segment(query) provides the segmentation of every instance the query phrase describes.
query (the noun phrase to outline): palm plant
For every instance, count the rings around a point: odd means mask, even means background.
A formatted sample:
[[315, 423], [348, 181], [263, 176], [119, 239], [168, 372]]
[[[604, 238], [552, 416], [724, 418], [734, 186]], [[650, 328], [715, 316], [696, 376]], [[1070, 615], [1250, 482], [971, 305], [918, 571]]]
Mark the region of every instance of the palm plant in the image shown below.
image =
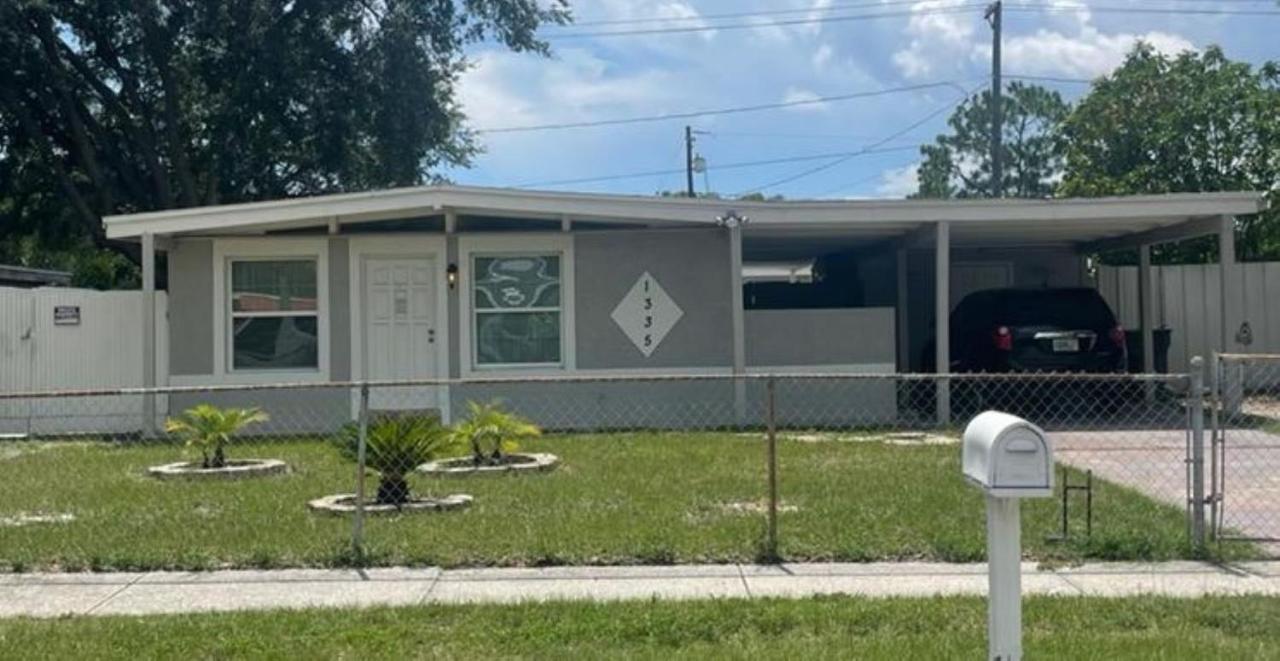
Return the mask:
[[514, 452], [519, 446], [519, 441], [541, 436], [540, 428], [527, 420], [515, 414], [504, 411], [497, 403], [485, 404], [468, 402], [469, 416], [454, 427], [453, 434], [459, 443], [469, 444], [475, 465], [501, 465], [504, 453]]
[[184, 439], [187, 446], [199, 448], [202, 457], [201, 468], [221, 468], [226, 466], [225, 447], [240, 430], [248, 425], [267, 421], [270, 416], [259, 408], [221, 408], [208, 404], [201, 404], [185, 410], [182, 415], [166, 420], [165, 431]]
[[[406, 476], [421, 464], [456, 453], [457, 442], [447, 429], [436, 417], [419, 415], [384, 415], [369, 423], [366, 440], [366, 466], [378, 472], [380, 477], [376, 498], [377, 504], [402, 505], [410, 500], [410, 490]], [[352, 423], [345, 426], [340, 447], [345, 455], [353, 460], [357, 457], [359, 444], [359, 426]]]

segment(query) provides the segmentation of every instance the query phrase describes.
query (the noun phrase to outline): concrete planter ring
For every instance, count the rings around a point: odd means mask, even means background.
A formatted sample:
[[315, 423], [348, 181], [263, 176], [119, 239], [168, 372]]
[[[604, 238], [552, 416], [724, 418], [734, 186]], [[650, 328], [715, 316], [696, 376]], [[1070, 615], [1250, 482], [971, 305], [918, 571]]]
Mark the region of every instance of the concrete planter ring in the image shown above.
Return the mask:
[[[366, 502], [363, 509], [366, 515], [383, 515], [454, 511], [467, 508], [473, 502], [473, 497], [467, 494], [454, 494], [442, 497], [412, 497], [408, 502], [398, 505]], [[309, 502], [308, 507], [313, 511], [337, 515], [353, 514], [356, 509], [356, 495], [351, 493], [326, 496]]]
[[185, 479], [189, 480], [222, 479], [241, 479], [286, 474], [290, 468], [284, 461], [276, 459], [236, 459], [227, 461], [225, 466], [218, 468], [203, 468], [199, 462], [177, 462], [148, 468], [148, 474], [159, 479]]
[[528, 473], [540, 473], [554, 470], [560, 463], [559, 456], [547, 453], [510, 453], [502, 456], [501, 463], [492, 465], [488, 464], [476, 465], [470, 456], [429, 462], [418, 467], [417, 471], [422, 474], [437, 477], [457, 477], [477, 475], [510, 475]]

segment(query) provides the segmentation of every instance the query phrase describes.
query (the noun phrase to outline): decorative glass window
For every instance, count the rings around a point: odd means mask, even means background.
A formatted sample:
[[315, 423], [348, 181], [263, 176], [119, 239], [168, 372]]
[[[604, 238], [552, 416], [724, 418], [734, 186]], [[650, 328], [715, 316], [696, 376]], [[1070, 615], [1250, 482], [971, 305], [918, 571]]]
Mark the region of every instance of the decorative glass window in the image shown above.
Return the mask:
[[561, 365], [561, 259], [559, 255], [495, 256], [476, 256], [473, 261], [474, 328], [475, 364], [479, 366], [520, 365]]
[[290, 259], [286, 260], [235, 260], [230, 263], [231, 299], [231, 368], [238, 370], [279, 369], [315, 369], [319, 368], [317, 262], [313, 259]]

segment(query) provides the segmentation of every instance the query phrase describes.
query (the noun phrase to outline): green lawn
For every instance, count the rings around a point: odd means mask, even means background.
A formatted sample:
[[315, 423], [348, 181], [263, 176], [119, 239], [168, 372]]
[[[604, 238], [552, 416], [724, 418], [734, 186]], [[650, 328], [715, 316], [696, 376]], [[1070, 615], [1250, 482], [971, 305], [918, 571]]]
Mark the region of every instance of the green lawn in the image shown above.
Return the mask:
[[[637, 659], [767, 658], [981, 659], [986, 649], [985, 602], [980, 598], [875, 599], [828, 597], [797, 600], [745, 600], [438, 606], [391, 609], [287, 611], [145, 617], [74, 618], [59, 620], [0, 620], [0, 647], [8, 659], [74, 658], [127, 660], [157, 658], [220, 659], [618, 658]], [[1105, 599], [1039, 597], [1026, 600], [1024, 614], [1024, 653], [1030, 659], [1274, 659], [1280, 657], [1280, 599], [1255, 597], [1213, 598], [1186, 600], [1165, 598]]]
[[[526, 449], [559, 453], [565, 465], [551, 474], [492, 478], [412, 479], [417, 491], [472, 493], [476, 501], [469, 511], [370, 519], [366, 528], [369, 560], [378, 564], [436, 564], [446, 566], [704, 562], [752, 561], [761, 558], [764, 517], [758, 507], [765, 492], [764, 443], [755, 435], [634, 433], [545, 437]], [[180, 447], [69, 443], [0, 443], [0, 519], [26, 513], [70, 513], [75, 521], [3, 528], [0, 565], [18, 568], [111, 569], [204, 568], [223, 566], [324, 566], [350, 562], [350, 520], [310, 513], [304, 503], [320, 495], [353, 490], [354, 468], [325, 443], [296, 441], [233, 447], [231, 457], [279, 457], [296, 469], [288, 476], [233, 482], [166, 482], [146, 477], [145, 467], [182, 456]], [[781, 442], [779, 448], [781, 494], [780, 555], [793, 561], [908, 559], [975, 561], [984, 558], [984, 510], [981, 496], [960, 478], [958, 445], [903, 447], [879, 442]], [[1111, 484], [1100, 483], [1094, 496], [1094, 538], [1062, 544], [1044, 541], [1058, 526], [1056, 499], [1029, 501], [1024, 509], [1024, 539], [1028, 553], [1036, 558], [1165, 559], [1189, 556], [1183, 512]]]

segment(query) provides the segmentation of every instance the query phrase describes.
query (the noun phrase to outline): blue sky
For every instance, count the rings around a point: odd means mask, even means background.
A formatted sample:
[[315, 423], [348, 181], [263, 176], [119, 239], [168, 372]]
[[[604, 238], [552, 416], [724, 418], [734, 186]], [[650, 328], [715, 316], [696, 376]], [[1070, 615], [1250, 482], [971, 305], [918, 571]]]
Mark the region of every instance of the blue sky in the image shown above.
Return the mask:
[[[446, 173], [461, 184], [647, 194], [684, 188], [683, 172], [558, 185], [550, 182], [684, 168], [683, 132], [686, 122], [699, 131], [697, 150], [708, 162], [707, 176], [698, 175], [696, 187], [734, 195], [785, 179], [790, 180], [762, 191], [791, 198], [900, 197], [914, 190], [918, 147], [944, 129], [949, 111], [965, 91], [981, 87], [989, 77], [990, 35], [979, 0], [580, 0], [572, 5], [579, 25], [544, 31], [555, 51], [551, 60], [482, 45], [471, 50], [472, 68], [462, 77], [459, 96], [472, 127], [479, 129], [593, 121], [775, 103], [911, 87], [911, 91], [755, 112], [595, 128], [480, 134], [484, 150], [471, 169]], [[1275, 35], [1280, 33], [1280, 15], [1224, 15], [1114, 12], [1112, 8], [1155, 10], [1163, 8], [1280, 11], [1272, 0], [1006, 0], [1004, 68], [1010, 74], [1088, 79], [1111, 71], [1139, 38], [1168, 53], [1220, 44], [1231, 58], [1257, 63], [1280, 57]], [[573, 34], [750, 23], [748, 28], [626, 36], [563, 36]], [[873, 151], [839, 161], [834, 157], [754, 167], [726, 167], [754, 161], [863, 151]], [[1071, 100], [1088, 88], [1078, 83], [1045, 82]], [[709, 16], [770, 11], [767, 15], [716, 19]], [[656, 18], [672, 20], [646, 23], [622, 22]], [[1048, 5], [1053, 11], [1018, 11]], [[819, 17], [838, 20], [799, 22]]]

